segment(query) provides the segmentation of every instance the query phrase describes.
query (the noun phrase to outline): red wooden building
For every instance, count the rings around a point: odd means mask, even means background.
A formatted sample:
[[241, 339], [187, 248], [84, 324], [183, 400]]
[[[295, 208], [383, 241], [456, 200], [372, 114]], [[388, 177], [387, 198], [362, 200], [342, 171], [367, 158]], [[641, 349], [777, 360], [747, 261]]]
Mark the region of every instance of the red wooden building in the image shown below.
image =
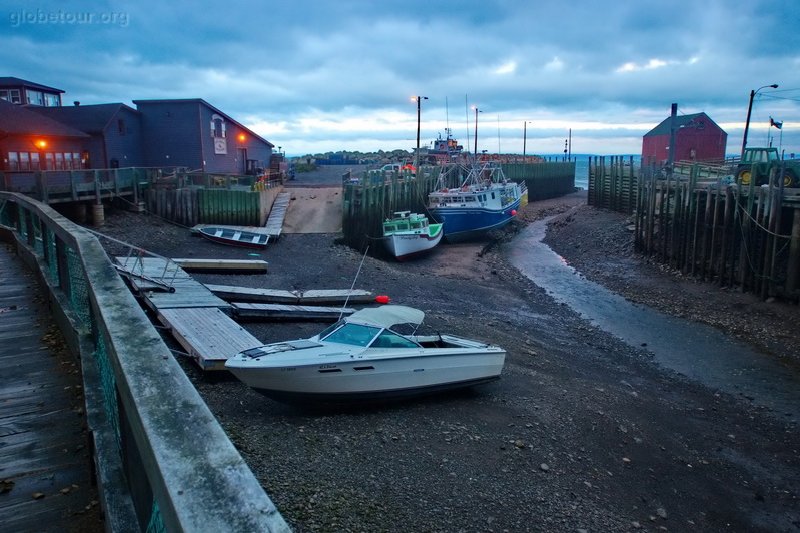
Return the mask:
[[[675, 142], [675, 152], [673, 161], [721, 161], [725, 158], [727, 139], [727, 133], [723, 130], [709, 117], [704, 112], [694, 114], [674, 116]], [[646, 165], [662, 165], [668, 161], [671, 132], [674, 117], [670, 116], [643, 136], [642, 153], [642, 163]]]

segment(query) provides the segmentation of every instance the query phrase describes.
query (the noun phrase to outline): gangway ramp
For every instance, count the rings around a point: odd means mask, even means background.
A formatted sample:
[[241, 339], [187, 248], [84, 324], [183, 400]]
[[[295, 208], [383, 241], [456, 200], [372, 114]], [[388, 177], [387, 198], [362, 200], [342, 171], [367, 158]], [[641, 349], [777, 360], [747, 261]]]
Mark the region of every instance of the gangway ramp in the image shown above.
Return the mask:
[[267, 234], [277, 239], [281, 234], [284, 221], [291, 197], [291, 194], [287, 192], [280, 192], [274, 201], [265, 226]]

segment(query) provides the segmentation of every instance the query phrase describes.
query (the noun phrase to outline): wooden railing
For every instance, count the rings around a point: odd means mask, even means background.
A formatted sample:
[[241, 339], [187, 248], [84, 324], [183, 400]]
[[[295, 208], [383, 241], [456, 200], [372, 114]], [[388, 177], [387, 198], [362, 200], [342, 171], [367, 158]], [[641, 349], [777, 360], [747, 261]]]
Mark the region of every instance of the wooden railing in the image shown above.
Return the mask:
[[13, 229], [19, 254], [37, 275], [51, 298], [53, 311], [70, 349], [81, 357], [87, 418], [93, 441], [96, 474], [108, 531], [290, 531], [286, 523], [209, 410], [120, 277], [96, 238], [43, 204], [19, 194], [0, 192], [0, 222]]

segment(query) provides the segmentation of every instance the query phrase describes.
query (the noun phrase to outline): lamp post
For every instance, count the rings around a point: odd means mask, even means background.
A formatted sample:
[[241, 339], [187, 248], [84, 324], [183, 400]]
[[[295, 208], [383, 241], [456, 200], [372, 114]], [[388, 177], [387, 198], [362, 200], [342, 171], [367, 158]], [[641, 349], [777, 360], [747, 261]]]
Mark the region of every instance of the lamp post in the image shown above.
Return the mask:
[[523, 148], [523, 163], [525, 160], [526, 154], [526, 150], [527, 124], [532, 122], [528, 121], [524, 121], [524, 127]]
[[415, 169], [419, 167], [420, 136], [421, 118], [421, 100], [429, 98], [427, 96], [419, 96], [412, 97], [412, 101], [416, 99], [417, 105], [417, 117], [418, 121], [417, 126], [416, 152], [415, 165]]
[[478, 112], [483, 112], [477, 108], [479, 107], [475, 106], [474, 105], [475, 115], [475, 119], [474, 150], [475, 159], [477, 162], [477, 154], [478, 148], [477, 150], [478, 128]]
[[777, 83], [760, 87], [755, 90], [751, 90], [750, 95], [745, 127], [743, 137], [742, 148], [741, 152], [740, 157], [743, 157], [746, 146], [753, 102], [755, 96], [760, 90], [768, 87], [774, 89], [779, 87]]

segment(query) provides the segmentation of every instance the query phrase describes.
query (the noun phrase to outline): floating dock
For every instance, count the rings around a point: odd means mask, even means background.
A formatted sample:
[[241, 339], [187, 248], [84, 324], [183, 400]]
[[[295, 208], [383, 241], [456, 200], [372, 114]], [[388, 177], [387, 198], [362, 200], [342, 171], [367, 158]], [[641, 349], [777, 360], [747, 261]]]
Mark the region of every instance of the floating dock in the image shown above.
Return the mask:
[[235, 302], [231, 304], [235, 316], [241, 319], [258, 319], [311, 320], [328, 320], [334, 322], [341, 316], [348, 316], [356, 310], [350, 308], [294, 305], [275, 304], [255, 303]]
[[286, 304], [298, 305], [317, 304], [374, 303], [374, 298], [371, 292], [357, 289], [335, 290], [298, 290], [292, 291], [284, 290], [210, 284], [205, 284], [206, 288], [220, 298], [229, 301]]

